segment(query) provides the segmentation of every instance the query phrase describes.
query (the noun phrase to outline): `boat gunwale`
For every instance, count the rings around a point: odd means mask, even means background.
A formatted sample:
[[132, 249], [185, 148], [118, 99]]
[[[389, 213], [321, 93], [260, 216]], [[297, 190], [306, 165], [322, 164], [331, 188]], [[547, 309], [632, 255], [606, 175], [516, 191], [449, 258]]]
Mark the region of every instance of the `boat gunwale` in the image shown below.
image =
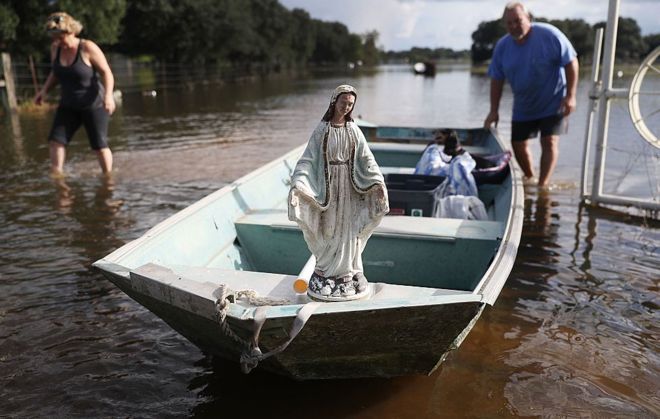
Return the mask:
[[[512, 159], [508, 162], [510, 169], [511, 195], [511, 201], [501, 243], [489, 267], [480, 281], [475, 287], [475, 291], [483, 295], [484, 301], [492, 306], [495, 302], [508, 278], [513, 268], [520, 242], [523, 227], [524, 197], [524, 192], [522, 183], [521, 170], [516, 162]], [[489, 128], [490, 132], [502, 149], [506, 150], [496, 128]]]
[[103, 258], [93, 263], [95, 267], [99, 261], [104, 261], [111, 262], [119, 265], [118, 261], [124, 256], [135, 248], [148, 242], [155, 238], [163, 232], [177, 224], [189, 216], [208, 206], [210, 203], [214, 202], [232, 192], [252, 178], [257, 176], [264, 172], [298, 154], [301, 154], [306, 144], [302, 144], [287, 152], [267, 163], [251, 171], [232, 182], [204, 197], [181, 210], [169, 216], [152, 227], [139, 237], [126, 243]]
[[[315, 310], [314, 314], [329, 314], [347, 312], [399, 309], [404, 309], [408, 307], [418, 307], [473, 303], [483, 303], [481, 296], [472, 292], [462, 292], [458, 291], [454, 294], [428, 295], [413, 296], [401, 298], [375, 298], [322, 304]], [[130, 282], [132, 292], [141, 294], [187, 311], [187, 308], [172, 301], [166, 301], [158, 296], [140, 291], [142, 287], [134, 282], [136, 278], [143, 283], [149, 281], [156, 285], [163, 285], [172, 291], [205, 300], [210, 306], [214, 307], [218, 299], [212, 294], [220, 288], [220, 284], [215, 284], [207, 281], [203, 282], [179, 276], [175, 281], [169, 282], [133, 271], [121, 277]], [[266, 314], [266, 319], [294, 318], [303, 306], [312, 300], [303, 302], [292, 302], [291, 304], [269, 305]], [[247, 306], [238, 302], [228, 305], [228, 316], [238, 320], [253, 320], [258, 306]], [[398, 285], [402, 287], [417, 288], [429, 288], [409, 285], [405, 286]], [[215, 310], [212, 315], [204, 316], [211, 319], [216, 319]], [[178, 276], [172, 269], [160, 266], [170, 271], [174, 276]], [[178, 298], [177, 301], [189, 301], [189, 298]], [[113, 276], [118, 274], [106, 271]], [[171, 293], [167, 295], [175, 300]], [[243, 290], [232, 290], [237, 293]]]

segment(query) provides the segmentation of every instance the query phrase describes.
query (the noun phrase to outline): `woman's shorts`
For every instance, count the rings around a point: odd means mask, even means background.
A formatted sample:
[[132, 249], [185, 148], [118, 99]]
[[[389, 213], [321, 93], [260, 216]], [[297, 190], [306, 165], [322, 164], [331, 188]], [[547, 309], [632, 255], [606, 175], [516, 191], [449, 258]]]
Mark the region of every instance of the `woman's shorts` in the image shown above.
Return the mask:
[[559, 114], [534, 120], [524, 121], [512, 121], [511, 142], [517, 142], [524, 141], [536, 137], [540, 133], [541, 138], [565, 133], [567, 120], [563, 115]]
[[54, 119], [53, 125], [48, 139], [67, 146], [76, 132], [83, 124], [87, 133], [89, 142], [92, 149], [97, 150], [108, 147], [107, 139], [107, 135], [110, 116], [103, 106], [80, 110], [62, 106], [60, 105], [57, 109]]

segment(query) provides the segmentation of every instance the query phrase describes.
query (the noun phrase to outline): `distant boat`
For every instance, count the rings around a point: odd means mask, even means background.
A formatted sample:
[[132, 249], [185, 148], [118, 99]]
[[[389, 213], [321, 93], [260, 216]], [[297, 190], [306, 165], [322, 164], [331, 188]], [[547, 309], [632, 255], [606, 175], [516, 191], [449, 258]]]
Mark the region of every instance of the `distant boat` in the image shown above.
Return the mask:
[[[152, 228], [141, 237], [93, 263], [109, 280], [207, 353], [240, 363], [246, 372], [255, 367], [299, 380], [394, 376], [431, 373], [464, 340], [486, 306], [494, 304], [513, 267], [521, 235], [523, 216], [523, 191], [518, 170], [508, 170], [499, 182], [479, 185], [479, 197], [486, 207], [489, 220], [432, 218], [417, 207], [410, 210], [416, 215], [387, 215], [369, 241], [363, 255], [365, 273], [371, 284], [370, 298], [344, 302], [320, 303], [294, 291], [293, 285], [311, 256], [298, 226], [287, 219], [287, 200], [291, 173], [305, 146], [301, 146], [204, 198]], [[385, 176], [410, 174], [435, 130], [431, 128], [384, 127], [361, 124], [372, 150]], [[472, 154], [492, 155], [501, 154], [505, 148], [492, 131], [480, 129], [457, 129], [463, 147]], [[428, 203], [433, 198], [427, 190], [409, 194], [410, 202]], [[407, 195], [390, 183], [390, 198]]]
[[415, 74], [423, 75], [428, 76], [435, 76], [436, 72], [436, 63], [429, 61], [425, 61], [423, 62], [418, 62], [413, 65], [413, 70]]

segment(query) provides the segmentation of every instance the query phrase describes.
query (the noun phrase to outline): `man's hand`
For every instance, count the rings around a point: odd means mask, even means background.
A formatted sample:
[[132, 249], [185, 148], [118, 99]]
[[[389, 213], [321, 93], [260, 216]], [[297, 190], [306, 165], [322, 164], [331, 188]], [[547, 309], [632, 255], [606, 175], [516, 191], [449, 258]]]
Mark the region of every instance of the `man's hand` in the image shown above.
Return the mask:
[[484, 122], [484, 128], [489, 129], [490, 129], [492, 124], [494, 124], [496, 128], [499, 121], [499, 113], [497, 112], [491, 111], [487, 116]]
[[575, 110], [576, 106], [576, 101], [574, 97], [572, 96], [565, 96], [562, 100], [560, 107], [560, 113], [564, 115], [562, 116], [567, 116], [569, 115]]

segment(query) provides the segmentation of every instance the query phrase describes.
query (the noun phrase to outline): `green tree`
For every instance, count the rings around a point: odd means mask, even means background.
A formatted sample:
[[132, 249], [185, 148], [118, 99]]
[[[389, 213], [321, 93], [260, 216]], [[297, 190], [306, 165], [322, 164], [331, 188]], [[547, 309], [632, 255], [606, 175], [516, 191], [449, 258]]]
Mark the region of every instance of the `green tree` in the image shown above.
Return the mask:
[[260, 62], [270, 65], [280, 66], [287, 63], [294, 61], [294, 53], [292, 49], [293, 40], [296, 35], [292, 30], [292, 25], [294, 20], [290, 12], [285, 8], [276, 0], [261, 0], [252, 2], [252, 15], [254, 19], [255, 29], [258, 28], [259, 36], [257, 40], [257, 53], [254, 58]]
[[356, 34], [350, 34], [350, 32], [346, 41], [346, 48], [344, 54], [345, 59], [339, 62], [350, 62], [354, 63], [358, 61], [362, 61], [364, 54], [364, 47], [361, 36]]
[[647, 46], [647, 50], [644, 55], [646, 55], [650, 54], [653, 50], [659, 46], [660, 46], [660, 33], [656, 33], [658, 34], [651, 34], [643, 37], [644, 42]]
[[16, 29], [19, 23], [19, 19], [15, 12], [10, 8], [6, 5], [0, 3], [0, 49], [7, 48], [8, 42], [16, 39]]
[[222, 35], [221, 57], [225, 57], [230, 61], [236, 63], [251, 62], [257, 55], [260, 36], [252, 15], [251, 9], [243, 6], [244, 0], [235, 1], [231, 0], [224, 12], [223, 29], [218, 32]]
[[[616, 51], [615, 56], [617, 60], [637, 62], [644, 54], [647, 50], [647, 46], [641, 35], [641, 30], [636, 21], [631, 18], [620, 17], [618, 22], [617, 39]], [[601, 27], [606, 28], [606, 22], [599, 22], [593, 27], [596, 28]]]
[[288, 10], [276, 0], [107, 0], [100, 2], [73, 0], [2, 0], [0, 7], [0, 43], [13, 54], [26, 56], [30, 53], [47, 59], [49, 39], [44, 30], [45, 18], [54, 11], [65, 11], [80, 21], [84, 27], [81, 36], [91, 39], [108, 49], [130, 55], [151, 55], [159, 60], [173, 62], [212, 62], [240, 64], [265, 64], [270, 68], [313, 62], [338, 64], [361, 59], [371, 65], [379, 61], [380, 52], [376, 46], [378, 32], [371, 32], [363, 36], [350, 33], [344, 24], [337, 22], [326, 22], [310, 18], [308, 13], [300, 9]]
[[349, 62], [349, 32], [347, 28], [344, 24], [337, 22], [324, 22], [319, 20], [315, 20], [317, 37], [316, 47], [312, 56], [312, 61], [316, 63], [332, 63], [336, 64]]
[[151, 54], [164, 61], [225, 62], [250, 66], [254, 63], [264, 64], [271, 69], [297, 64], [316, 63], [340, 63], [361, 59], [367, 54], [369, 61], [378, 62], [378, 52], [375, 45], [377, 33], [371, 33], [365, 38], [350, 33], [344, 24], [336, 22], [327, 22], [311, 19], [308, 13], [300, 9], [288, 10], [276, 0], [129, 0], [123, 24], [124, 29], [117, 49], [128, 55]]
[[363, 61], [365, 65], [375, 65], [379, 63], [381, 56], [381, 52], [378, 48], [376, 44], [378, 40], [379, 34], [376, 30], [365, 33], [363, 36], [363, 46], [362, 53]]
[[316, 44], [316, 26], [308, 13], [302, 9], [292, 9], [292, 17], [291, 30], [295, 35], [292, 40], [291, 46], [295, 54], [295, 61], [300, 64], [307, 63], [311, 58], [314, 52]]
[[[581, 19], [548, 20], [541, 17], [536, 21], [547, 22], [555, 26], [563, 32], [571, 42], [581, 59], [591, 57], [593, 51], [594, 35], [596, 28], [605, 26], [605, 22], [601, 22], [592, 27]], [[619, 18], [617, 48], [616, 55], [617, 59], [629, 61], [636, 61], [649, 49], [641, 35], [641, 31], [635, 20], [630, 18]], [[496, 42], [506, 33], [500, 19], [491, 21], [481, 22], [476, 31], [472, 35], [473, 43], [471, 49], [471, 55], [474, 63], [480, 63], [490, 59]]]
[[9, 10], [8, 15], [12, 15], [18, 19], [18, 23], [15, 27], [15, 31], [12, 37], [5, 39], [5, 48], [13, 55], [25, 57], [29, 55], [35, 56], [38, 60], [47, 57], [49, 51], [48, 37], [44, 30], [44, 24], [50, 10], [45, 2], [38, 0], [9, 0], [4, 2], [4, 6]]
[[501, 19], [496, 19], [498, 20], [487, 21], [479, 23], [477, 30], [472, 33], [472, 38], [473, 42], [471, 48], [471, 58], [474, 63], [480, 63], [489, 60], [492, 56], [495, 45], [499, 39], [507, 33], [502, 23]]
[[60, 0], [51, 2], [53, 11], [65, 11], [83, 24], [83, 31], [80, 36], [88, 38], [101, 45], [112, 45], [117, 42], [121, 29], [120, 23], [126, 11], [126, 0], [105, 0], [100, 2], [73, 0]]
[[[123, 23], [124, 29], [120, 37], [119, 50], [128, 55], [138, 55], [147, 54], [155, 56], [158, 60], [181, 62], [185, 61], [200, 62], [211, 60], [221, 61], [238, 49], [245, 55], [250, 55], [254, 50], [255, 35], [250, 32], [253, 27], [250, 12], [241, 7], [240, 0], [130, 0]], [[245, 30], [240, 35], [236, 33], [240, 28]]]
[[[24, 57], [32, 55], [39, 59], [48, 59], [50, 40], [44, 29], [46, 17], [51, 13], [57, 11], [65, 11], [81, 22], [84, 27], [81, 36], [89, 38], [102, 45], [110, 45], [116, 42], [120, 29], [120, 23], [125, 11], [125, 0], [108, 0], [101, 2], [83, 2], [72, 0], [46, 1], [39, 0], [4, 0], [0, 14], [0, 25], [6, 33], [7, 37], [4, 41], [5, 46], [11, 54]], [[19, 19], [12, 35], [10, 28], [13, 19]]]
[[562, 20], [551, 20], [547, 22], [559, 29], [570, 41], [577, 53], [581, 61], [589, 56], [589, 60], [593, 54], [594, 36], [595, 31], [592, 26], [583, 20], [581, 19], [566, 19]]
[[174, 10], [169, 0], [144, 0], [140, 1], [129, 1], [123, 22], [123, 30], [119, 37], [118, 51], [131, 55], [153, 54], [161, 58], [165, 58], [167, 47], [164, 43], [163, 35], [172, 30], [172, 25], [176, 24], [176, 30], [180, 30], [180, 25], [176, 22]]

